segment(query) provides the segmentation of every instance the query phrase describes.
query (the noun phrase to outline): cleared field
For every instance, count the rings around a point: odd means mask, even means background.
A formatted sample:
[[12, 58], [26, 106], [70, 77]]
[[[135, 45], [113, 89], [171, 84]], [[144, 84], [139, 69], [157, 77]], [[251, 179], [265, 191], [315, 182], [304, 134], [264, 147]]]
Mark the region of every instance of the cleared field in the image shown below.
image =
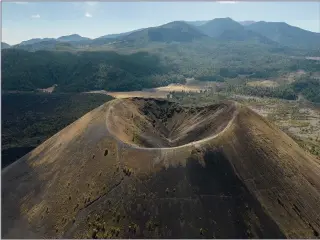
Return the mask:
[[191, 79], [187, 79], [187, 83], [185, 84], [170, 84], [166, 86], [150, 89], [146, 89], [142, 91], [138, 91], [118, 92], [112, 92], [103, 90], [91, 91], [88, 93], [93, 93], [106, 94], [111, 96], [115, 98], [129, 98], [133, 97], [152, 98], [167, 98], [167, 95], [171, 92], [199, 92], [207, 89], [211, 89], [215, 87], [217, 83], [211, 82], [202, 82]]
[[269, 80], [265, 80], [263, 81], [256, 81], [248, 82], [247, 85], [252, 86], [268, 87], [276, 87], [280, 85], [277, 82]]

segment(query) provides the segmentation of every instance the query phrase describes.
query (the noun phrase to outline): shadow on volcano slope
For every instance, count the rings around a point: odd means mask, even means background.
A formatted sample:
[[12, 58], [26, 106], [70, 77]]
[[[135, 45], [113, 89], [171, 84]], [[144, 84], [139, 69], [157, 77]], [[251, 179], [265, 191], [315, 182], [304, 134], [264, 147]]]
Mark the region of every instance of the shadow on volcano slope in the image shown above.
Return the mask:
[[[49, 139], [16, 163], [2, 171], [2, 182], [6, 186], [2, 191], [2, 209], [6, 209], [2, 215], [2, 236], [6, 238], [21, 238], [28, 236], [43, 238], [208, 238], [214, 237], [223, 238], [282, 238], [287, 237], [292, 238], [319, 237], [320, 227], [320, 166], [316, 159], [306, 153], [290, 138], [276, 127], [249, 109], [233, 102], [225, 102], [207, 107], [191, 108], [163, 100], [133, 98], [113, 100], [90, 112]], [[28, 179], [20, 180], [21, 172], [26, 172]], [[33, 187], [38, 189], [36, 195], [29, 192]], [[20, 187], [27, 184], [28, 188]]]

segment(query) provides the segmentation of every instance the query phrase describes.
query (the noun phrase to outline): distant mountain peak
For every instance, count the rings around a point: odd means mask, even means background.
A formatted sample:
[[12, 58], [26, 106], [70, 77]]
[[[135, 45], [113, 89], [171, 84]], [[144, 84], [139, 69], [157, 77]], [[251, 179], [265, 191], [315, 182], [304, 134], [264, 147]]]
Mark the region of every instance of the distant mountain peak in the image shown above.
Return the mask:
[[18, 45], [28, 45], [37, 43], [45, 41], [56, 41], [56, 39], [52, 38], [34, 38], [29, 40], [23, 41]]
[[243, 29], [243, 26], [239, 23], [235, 21], [230, 18], [218, 18], [211, 20], [202, 25], [201, 24], [198, 28], [204, 33], [211, 37], [216, 37], [220, 36], [223, 32], [228, 31], [232, 31], [236, 30]]
[[56, 39], [59, 41], [63, 41], [67, 42], [72, 41], [79, 41], [90, 40], [90, 38], [83, 37], [78, 34], [72, 34], [70, 35], [62, 36]]
[[62, 36], [56, 39], [59, 39], [69, 37], [81, 37], [81, 38], [83, 37], [78, 34], [71, 34], [69, 35]]
[[160, 26], [158, 27], [175, 27], [182, 26], [193, 27], [193, 26], [184, 21], [173, 21], [168, 23], [167, 23]]
[[125, 40], [130, 41], [138, 42], [142, 43], [153, 42], [190, 42], [197, 39], [207, 36], [204, 34], [195, 27], [191, 25], [184, 21], [173, 21], [157, 27], [152, 27], [148, 28], [138, 31], [132, 33], [124, 37]]
[[255, 32], [256, 32], [274, 41], [286, 46], [302, 48], [310, 48], [319, 49], [320, 45], [320, 35], [317, 33], [305, 30], [298, 27], [292, 26], [284, 22], [272, 22], [260, 21], [249, 25], [245, 28]]
[[4, 49], [12, 47], [8, 44], [4, 42], [1, 42], [1, 49]]
[[228, 18], [216, 18], [208, 21], [204, 24], [217, 23], [231, 23], [237, 25], [241, 25], [241, 24], [231, 18], [227, 17]]
[[233, 18], [228, 17], [224, 17], [226, 18], [216, 18], [209, 21], [228, 21], [237, 22], [232, 19]]

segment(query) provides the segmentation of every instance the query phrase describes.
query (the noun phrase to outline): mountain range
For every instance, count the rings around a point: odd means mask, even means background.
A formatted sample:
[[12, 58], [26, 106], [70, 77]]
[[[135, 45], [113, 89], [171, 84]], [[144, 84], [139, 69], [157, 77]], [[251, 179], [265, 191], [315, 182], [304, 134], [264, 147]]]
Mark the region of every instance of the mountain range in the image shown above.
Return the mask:
[[1, 49], [6, 49], [12, 47], [10, 45], [4, 42], [1, 42]]
[[57, 38], [57, 41], [64, 42], [71, 42], [76, 41], [74, 42], [83, 41], [92, 40], [89, 38], [83, 37], [77, 34], [71, 34], [73, 35], [64, 36]]
[[[209, 79], [222, 81], [226, 78], [246, 77], [264, 79], [281, 76], [283, 73], [301, 70], [308, 72], [318, 71], [320, 65], [315, 61], [306, 61], [305, 56], [320, 56], [320, 35], [282, 23], [270, 23], [258, 22], [249, 24], [241, 24], [229, 18], [218, 18], [201, 24], [197, 26], [184, 21], [175, 21], [156, 27], [152, 27], [119, 34], [92, 39], [85, 38], [75, 34], [54, 39], [33, 39], [10, 47], [3, 42], [2, 48], [8, 48], [2, 50], [2, 89], [10, 91], [34, 91], [40, 88], [47, 88], [57, 84], [55, 91], [68, 92], [80, 92], [104, 89], [110, 91], [126, 91], [139, 90], [167, 85], [171, 83], [184, 83], [184, 78]], [[286, 98], [295, 99], [294, 94], [280, 94]], [[310, 99], [314, 100], [317, 93], [315, 91]], [[262, 24], [262, 28], [255, 27]]]
[[319, 49], [320, 41], [320, 34], [304, 30], [300, 28], [288, 25], [287, 23], [281, 22], [267, 22], [262, 21], [246, 26], [247, 29], [253, 31], [262, 35], [274, 41], [286, 46], [295, 47], [303, 47], [307, 45], [311, 48]]
[[[70, 49], [79, 49], [108, 45], [116, 43], [127, 44], [146, 44], [154, 42], [172, 43], [173, 42], [190, 42], [198, 40], [211, 38], [222, 41], [248, 41], [261, 43], [265, 44], [304, 49], [320, 49], [320, 34], [302, 29], [282, 22], [267, 22], [261, 21], [257, 22], [251, 21], [237, 22], [229, 18], [218, 18], [208, 21], [175, 21], [156, 27], [152, 27], [116, 34], [105, 35], [95, 39], [86, 38], [76, 34], [56, 38], [30, 39], [10, 47], [24, 49], [29, 51], [61, 49], [63, 50]], [[1, 48], [8, 48], [8, 45], [3, 44]]]
[[248, 29], [243, 25], [235, 21], [230, 18], [218, 18], [207, 22], [199, 26], [198, 25], [198, 29], [208, 36], [218, 39], [222, 40], [226, 40], [247, 41], [254, 40], [263, 43], [272, 44], [276, 44], [276, 42], [266, 37], [262, 34]]
[[185, 22], [181, 21], [175, 21], [156, 27], [148, 28], [133, 32], [123, 37], [123, 40], [127, 41], [136, 42], [136, 41], [143, 42], [190, 42], [197, 39], [200, 39], [207, 36], [196, 28]]

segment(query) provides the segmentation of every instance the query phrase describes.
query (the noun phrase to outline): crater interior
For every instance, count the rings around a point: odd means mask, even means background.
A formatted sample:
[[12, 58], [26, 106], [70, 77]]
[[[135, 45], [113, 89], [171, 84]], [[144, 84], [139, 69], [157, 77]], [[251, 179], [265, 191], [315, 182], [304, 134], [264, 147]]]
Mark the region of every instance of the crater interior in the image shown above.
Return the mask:
[[234, 102], [224, 102], [207, 106], [199, 107], [195, 107], [183, 106], [177, 103], [171, 102], [167, 100], [156, 99], [132, 98], [113, 102], [109, 109], [106, 122], [109, 132], [119, 140], [128, 144], [145, 148], [166, 148], [175, 147], [202, 140], [216, 135], [224, 129], [232, 119], [236, 108]]

